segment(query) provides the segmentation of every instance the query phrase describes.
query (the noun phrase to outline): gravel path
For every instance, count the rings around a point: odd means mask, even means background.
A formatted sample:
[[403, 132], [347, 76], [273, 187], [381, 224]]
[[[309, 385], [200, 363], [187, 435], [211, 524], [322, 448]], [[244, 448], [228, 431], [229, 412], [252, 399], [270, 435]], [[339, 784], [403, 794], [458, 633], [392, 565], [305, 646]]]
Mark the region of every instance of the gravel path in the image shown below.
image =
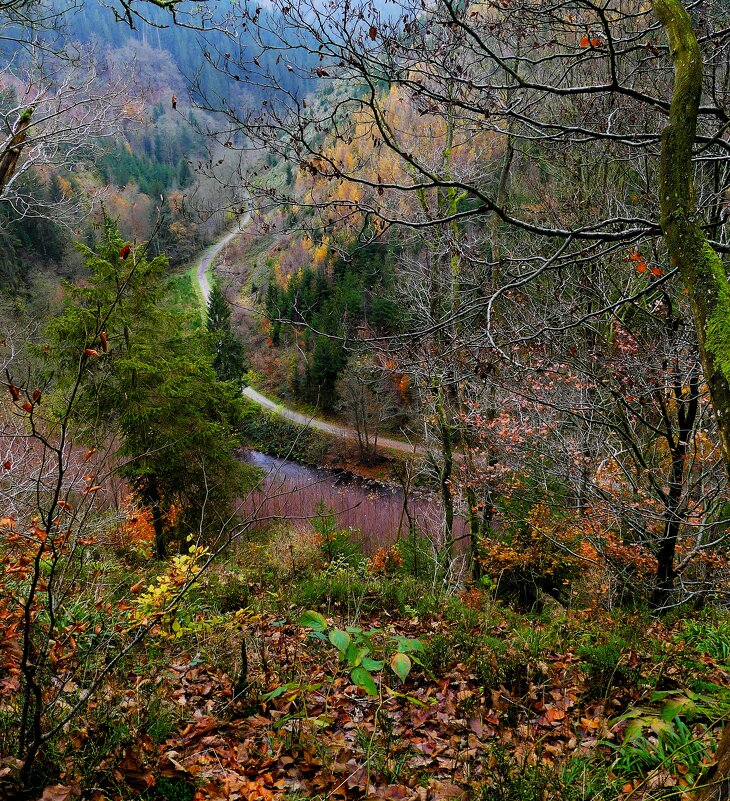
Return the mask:
[[[302, 414], [285, 406], [280, 402], [272, 400], [249, 386], [243, 389], [242, 394], [261, 407], [296, 424], [311, 428], [332, 435], [353, 440], [357, 440], [357, 431], [350, 427], [329, 422]], [[211, 287], [208, 277], [208, 272], [213, 262], [220, 253], [242, 230], [250, 221], [250, 215], [247, 215], [236, 228], [230, 231], [203, 252], [197, 270], [197, 278], [201, 292], [207, 305], [211, 292]], [[378, 437], [378, 446], [409, 454], [422, 453], [423, 449], [404, 441], [385, 437]]]

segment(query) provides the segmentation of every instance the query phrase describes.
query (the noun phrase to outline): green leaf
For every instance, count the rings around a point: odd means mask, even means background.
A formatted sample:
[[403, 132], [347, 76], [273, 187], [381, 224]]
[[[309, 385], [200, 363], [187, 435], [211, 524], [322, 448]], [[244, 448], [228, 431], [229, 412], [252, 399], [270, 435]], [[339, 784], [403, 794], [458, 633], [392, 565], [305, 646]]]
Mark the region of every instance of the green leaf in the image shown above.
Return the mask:
[[650, 728], [661, 738], [674, 731], [674, 725], [670, 722], [668, 722], [659, 718], [655, 718], [650, 721]]
[[629, 721], [626, 728], [624, 736], [624, 744], [634, 741], [642, 735], [644, 725], [646, 721], [642, 718], [634, 718]]
[[351, 641], [350, 635], [344, 631], [335, 629], [331, 631], [328, 636], [331, 644], [339, 651], [341, 655], [344, 655]]
[[424, 647], [421, 641], [417, 639], [405, 638], [399, 638], [398, 643], [398, 649], [400, 652], [407, 653], [418, 651], [419, 652], [424, 652]]
[[377, 695], [377, 687], [371, 674], [362, 666], [358, 666], [352, 670], [351, 677], [354, 684], [365, 689], [370, 695], [375, 696]]
[[299, 618], [299, 625], [310, 628], [316, 631], [322, 632], [326, 629], [327, 625], [325, 618], [318, 612], [312, 610], [308, 610]]
[[674, 720], [678, 715], [682, 715], [690, 717], [694, 716], [697, 710], [697, 706], [695, 701], [684, 695], [680, 695], [673, 698], [669, 698], [662, 709], [661, 714], [662, 720], [669, 722]]
[[375, 660], [368, 657], [363, 658], [361, 663], [364, 668], [372, 672], [376, 672], [382, 670], [384, 666], [384, 661], [380, 660]]
[[410, 658], [405, 653], [398, 652], [391, 656], [390, 665], [392, 669], [401, 680], [403, 682], [405, 681], [411, 669], [412, 665]]
[[357, 653], [357, 649], [354, 643], [350, 642], [347, 647], [343, 655], [346, 660], [350, 666], [354, 667], [358, 664]]

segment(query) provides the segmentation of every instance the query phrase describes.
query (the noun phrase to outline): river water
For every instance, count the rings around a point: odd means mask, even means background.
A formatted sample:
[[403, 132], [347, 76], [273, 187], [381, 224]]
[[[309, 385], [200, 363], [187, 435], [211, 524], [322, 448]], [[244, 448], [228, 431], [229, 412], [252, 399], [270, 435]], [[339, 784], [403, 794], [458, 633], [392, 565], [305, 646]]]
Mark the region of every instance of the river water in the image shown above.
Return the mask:
[[[261, 486], [243, 500], [246, 515], [255, 515], [262, 527], [270, 523], [272, 519], [285, 519], [293, 521], [308, 521], [315, 515], [320, 502], [333, 509], [340, 528], [349, 528], [358, 533], [364, 552], [369, 553], [379, 547], [387, 546], [408, 534], [408, 516], [404, 507], [404, 494], [399, 487], [377, 483], [345, 471], [308, 466], [293, 461], [269, 456], [257, 451], [246, 450], [243, 457], [245, 461], [263, 470], [265, 474]], [[442, 506], [438, 495], [419, 491], [418, 495], [409, 497], [407, 512], [416, 523], [419, 532], [438, 542], [442, 529]], [[465, 522], [457, 517], [454, 527], [457, 538], [465, 532]]]

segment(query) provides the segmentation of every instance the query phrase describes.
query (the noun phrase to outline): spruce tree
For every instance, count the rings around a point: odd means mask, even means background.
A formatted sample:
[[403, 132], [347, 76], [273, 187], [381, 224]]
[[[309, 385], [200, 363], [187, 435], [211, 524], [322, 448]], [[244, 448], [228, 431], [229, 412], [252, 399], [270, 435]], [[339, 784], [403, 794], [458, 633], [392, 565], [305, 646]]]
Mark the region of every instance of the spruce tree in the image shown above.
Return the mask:
[[[235, 459], [234, 450], [241, 444], [236, 433], [241, 414], [240, 395], [234, 385], [217, 381], [211, 355], [186, 318], [168, 305], [164, 257], [148, 260], [124, 242], [113, 223], [106, 219], [104, 243], [95, 251], [82, 246], [90, 276], [85, 286], [70, 288], [68, 305], [47, 330], [49, 379], [59, 393], [69, 392], [81, 361], [84, 373], [79, 397], [75, 401], [79, 423], [86, 423], [88, 445], [117, 440], [118, 472], [134, 486], [141, 502], [152, 510], [158, 557], [166, 556], [168, 540], [205, 530], [216, 532], [231, 520], [231, 502], [246, 486], [248, 469]], [[173, 507], [176, 521], [171, 524]]]
[[243, 345], [233, 332], [231, 325], [231, 310], [228, 302], [219, 286], [215, 284], [210, 295], [207, 312], [207, 328], [209, 333], [214, 356], [213, 365], [220, 380], [237, 382], [240, 386], [246, 368], [244, 350]]

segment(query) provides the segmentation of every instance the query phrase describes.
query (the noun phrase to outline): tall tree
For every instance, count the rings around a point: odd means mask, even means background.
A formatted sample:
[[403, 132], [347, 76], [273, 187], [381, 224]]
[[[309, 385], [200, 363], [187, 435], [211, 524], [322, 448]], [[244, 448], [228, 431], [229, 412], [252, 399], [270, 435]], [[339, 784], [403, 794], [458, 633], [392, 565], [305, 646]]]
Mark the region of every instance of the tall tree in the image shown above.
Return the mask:
[[207, 329], [210, 335], [214, 356], [213, 365], [220, 380], [241, 383], [246, 367], [244, 348], [241, 342], [232, 331], [231, 322], [231, 309], [228, 301], [219, 285], [215, 284], [211, 291], [207, 309]]
[[[217, 529], [231, 519], [231, 501], [244, 488], [247, 471], [234, 457], [234, 450], [240, 443], [235, 431], [241, 403], [237, 385], [218, 381], [205, 344], [180, 313], [166, 307], [164, 257], [147, 260], [143, 251], [135, 251], [120, 237], [113, 222], [105, 220], [104, 239], [97, 252], [83, 247], [91, 277], [86, 285], [72, 288], [66, 309], [49, 327], [51, 365], [60, 362], [62, 373], [82, 359], [85, 370], [77, 412], [87, 423], [89, 439], [119, 436], [119, 472], [135, 486], [142, 503], [152, 508], [158, 557], [166, 556], [168, 538]], [[176, 531], [170, 532], [168, 524], [173, 507], [177, 514]]]

